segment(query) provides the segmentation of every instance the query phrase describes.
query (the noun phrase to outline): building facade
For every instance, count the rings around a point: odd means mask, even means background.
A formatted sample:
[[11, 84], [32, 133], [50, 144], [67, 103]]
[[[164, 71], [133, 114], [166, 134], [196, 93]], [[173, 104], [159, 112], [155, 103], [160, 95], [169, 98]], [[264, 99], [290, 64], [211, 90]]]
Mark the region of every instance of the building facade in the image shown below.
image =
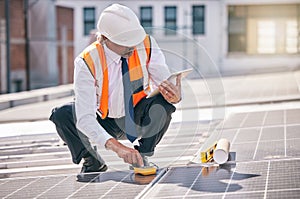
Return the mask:
[[0, 66], [0, 93], [14, 92], [58, 85], [61, 84], [71, 83], [73, 79], [73, 60], [74, 56], [73, 41], [73, 9], [56, 6], [54, 1], [50, 0], [37, 1], [35, 0], [0, 0], [0, 55], [1, 59]]
[[[78, 0], [74, 1], [66, 0], [15, 0], [10, 2], [10, 24], [11, 83], [15, 86], [12, 91], [20, 89], [25, 91], [27, 74], [26, 67], [26, 58], [27, 60], [24, 15], [24, 2], [28, 1], [28, 30], [30, 74], [30, 89], [68, 83], [72, 83], [73, 71], [73, 60], [91, 41], [95, 40], [94, 34], [97, 22], [102, 10], [113, 3], [119, 3], [130, 7], [138, 16], [142, 24], [150, 35], [154, 36], [166, 56], [169, 67], [173, 71], [189, 67], [193, 67], [198, 73], [193, 78], [199, 78], [223, 75], [230, 75], [295, 70], [299, 69], [300, 65], [300, 0], [179, 0], [167, 0], [163, 1], [153, 0], [121, 0], [117, 1], [95, 0]], [[1, 58], [0, 67], [1, 82], [0, 80], [1, 93], [5, 93], [6, 83], [6, 31], [5, 4], [6, 0], [0, 0], [0, 54]]]
[[143, 26], [146, 27], [148, 33], [154, 36], [163, 50], [166, 54], [168, 63], [171, 69], [183, 68], [192, 66], [198, 70], [201, 76], [213, 76], [217, 73], [224, 75], [243, 74], [276, 71], [294, 70], [300, 68], [300, 0], [294, 0], [186, 0], [182, 1], [168, 0], [163, 1], [153, 0], [149, 0], [139, 1], [135, 0], [123, 1], [108, 1], [94, 0], [76, 1], [76, 4], [66, 0], [57, 0], [55, 4], [74, 8], [74, 38], [75, 54], [77, 55], [90, 40], [89, 30], [96, 28], [97, 19], [104, 8], [113, 3], [121, 3], [131, 8], [137, 15], [140, 19]]

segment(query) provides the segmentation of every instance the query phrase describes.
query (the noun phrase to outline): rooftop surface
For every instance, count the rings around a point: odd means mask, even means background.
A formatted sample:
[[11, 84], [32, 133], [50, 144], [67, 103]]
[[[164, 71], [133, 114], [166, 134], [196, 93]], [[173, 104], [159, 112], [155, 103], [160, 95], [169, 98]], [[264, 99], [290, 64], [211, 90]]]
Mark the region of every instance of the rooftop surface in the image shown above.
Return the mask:
[[[186, 92], [182, 103], [176, 112], [170, 127], [150, 161], [155, 163], [159, 168], [157, 174], [152, 176], [146, 176], [135, 175], [114, 153], [102, 149], [98, 150], [110, 169], [106, 172], [82, 176], [77, 176], [81, 166], [72, 164], [68, 150], [58, 137], [52, 124], [44, 120], [48, 117], [50, 106], [71, 99], [66, 98], [48, 102], [20, 106], [0, 111], [1, 120], [0, 129], [2, 135], [11, 130], [11, 136], [1, 136], [0, 145], [0, 198], [7, 198], [179, 198], [298, 198], [300, 193], [300, 126], [299, 77], [297, 72], [293, 72], [221, 78], [224, 93], [219, 94], [220, 88], [212, 89], [214, 83], [195, 80], [187, 81], [185, 86], [194, 92]], [[204, 165], [200, 163], [200, 150], [214, 141], [226, 137], [231, 143], [230, 151], [232, 159], [222, 166], [214, 163]], [[42, 123], [40, 132], [30, 133], [35, 126]], [[28, 110], [39, 112], [39, 117], [30, 116]], [[23, 118], [20, 111], [26, 112], [29, 117]], [[43, 106], [44, 113], [35, 110]], [[31, 125], [30, 130], [26, 131], [27, 125]], [[130, 142], [123, 141], [127, 146]], [[225, 98], [220, 101], [222, 94]], [[21, 133], [13, 134], [16, 130]], [[194, 99], [198, 103], [191, 103]]]

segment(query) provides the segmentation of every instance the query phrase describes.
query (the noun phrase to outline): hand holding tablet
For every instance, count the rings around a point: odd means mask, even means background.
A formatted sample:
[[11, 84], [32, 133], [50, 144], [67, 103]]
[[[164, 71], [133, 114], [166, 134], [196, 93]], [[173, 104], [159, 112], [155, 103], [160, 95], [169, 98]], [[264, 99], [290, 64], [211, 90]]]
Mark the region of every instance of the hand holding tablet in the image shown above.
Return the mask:
[[[181, 78], [186, 77], [193, 69], [194, 68], [190, 68], [188, 69], [187, 69], [175, 72], [170, 75], [167, 79], [168, 81], [172, 81], [179, 75], [181, 75]], [[159, 94], [159, 90], [157, 87], [156, 89], [152, 91], [152, 92], [148, 94], [147, 98], [153, 97], [154, 96], [158, 94]]]

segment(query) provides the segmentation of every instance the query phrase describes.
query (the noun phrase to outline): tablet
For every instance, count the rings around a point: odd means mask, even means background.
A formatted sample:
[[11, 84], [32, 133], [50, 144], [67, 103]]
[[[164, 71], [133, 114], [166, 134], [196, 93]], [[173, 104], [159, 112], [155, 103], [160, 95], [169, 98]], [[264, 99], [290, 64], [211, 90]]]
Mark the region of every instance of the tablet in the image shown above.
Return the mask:
[[[167, 79], [167, 80], [172, 81], [175, 79], [176, 79], [177, 76], [181, 74], [181, 78], [186, 77], [193, 69], [194, 68], [190, 68], [183, 70], [172, 73]], [[157, 88], [155, 89], [150, 93], [148, 94], [147, 98], [153, 97], [154, 96], [158, 94], [159, 93], [159, 89]]]

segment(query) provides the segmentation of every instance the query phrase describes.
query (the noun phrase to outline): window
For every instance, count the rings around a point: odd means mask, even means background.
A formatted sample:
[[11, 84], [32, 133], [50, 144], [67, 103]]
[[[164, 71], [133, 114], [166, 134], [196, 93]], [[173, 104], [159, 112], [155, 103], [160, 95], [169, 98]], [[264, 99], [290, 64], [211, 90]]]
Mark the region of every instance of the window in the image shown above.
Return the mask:
[[176, 25], [176, 7], [174, 6], [166, 6], [165, 9], [165, 34], [168, 35], [175, 35], [176, 33], [177, 26]]
[[257, 45], [257, 52], [261, 54], [271, 54], [275, 52], [275, 25], [274, 21], [258, 21], [257, 34], [258, 38]]
[[228, 41], [229, 39], [228, 50], [230, 52], [246, 52], [246, 11], [247, 11], [245, 6], [230, 6], [228, 11], [229, 15], [229, 25], [228, 34], [229, 36]]
[[[298, 41], [297, 37], [298, 33], [300, 35], [297, 30], [297, 21], [295, 20], [289, 20], [291, 21], [286, 21], [286, 51], [289, 53], [297, 53], [297, 44], [298, 46], [300, 41]], [[300, 48], [298, 51], [299, 52]]]
[[89, 35], [91, 30], [95, 28], [95, 8], [91, 7], [89, 8], [84, 8], [84, 35]]
[[153, 19], [152, 12], [152, 7], [148, 6], [150, 7], [141, 7], [140, 10], [140, 17], [141, 25], [145, 28], [146, 32], [150, 34], [152, 32], [151, 29], [152, 25], [153, 27], [152, 22], [152, 17]]
[[228, 7], [228, 52], [231, 53], [260, 54], [300, 54], [300, 45], [299, 47], [300, 39], [300, 29], [298, 28], [300, 25], [300, 4], [277, 4], [275, 5], [253, 5], [245, 6], [241, 5]]
[[205, 6], [193, 6], [192, 9], [193, 24], [192, 31], [194, 35], [203, 34], [205, 34]]

